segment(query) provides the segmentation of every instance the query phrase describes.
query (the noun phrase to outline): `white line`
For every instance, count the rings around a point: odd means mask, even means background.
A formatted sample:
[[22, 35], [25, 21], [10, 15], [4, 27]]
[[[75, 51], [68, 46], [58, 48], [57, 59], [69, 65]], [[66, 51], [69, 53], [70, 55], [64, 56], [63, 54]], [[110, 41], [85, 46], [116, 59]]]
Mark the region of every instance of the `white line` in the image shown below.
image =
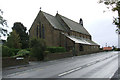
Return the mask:
[[[114, 76], [118, 69], [117, 69], [115, 70], [114, 70], [113, 74], [109, 77], [110, 79]], [[117, 75], [118, 75], [118, 74], [117, 73]]]
[[82, 68], [80, 67], [78, 68], [76, 68], [68, 71], [60, 74], [57, 76], [60, 76], [58, 77], [63, 76], [70, 73], [78, 70]]
[[[76, 68], [65, 72], [58, 75], [60, 78], [60, 76], [64, 76], [65, 75], [73, 72], [78, 70], [82, 68], [83, 67], [78, 67], [80, 68]], [[87, 64], [87, 66], [88, 66], [92, 65], [96, 63], [97, 62], [93, 61]], [[106, 58], [108, 59], [109, 57], [107, 57], [105, 58], [97, 60], [95, 61], [101, 62], [99, 61], [103, 60], [101, 61], [106, 60]], [[115, 56], [115, 55], [114, 54], [114, 56]], [[113, 56], [112, 55], [112, 57], [113, 57]]]

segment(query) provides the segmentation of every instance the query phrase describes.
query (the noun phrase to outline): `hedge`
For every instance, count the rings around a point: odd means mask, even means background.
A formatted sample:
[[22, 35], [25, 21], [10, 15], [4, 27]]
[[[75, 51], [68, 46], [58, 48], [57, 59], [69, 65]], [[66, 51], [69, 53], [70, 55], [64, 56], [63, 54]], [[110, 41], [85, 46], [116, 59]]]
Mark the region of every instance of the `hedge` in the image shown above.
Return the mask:
[[13, 57], [25, 57], [29, 56], [30, 52], [31, 51], [28, 51], [24, 49], [25, 50], [21, 50], [17, 53], [18, 54]]
[[10, 48], [6, 46], [2, 45], [2, 57], [9, 57], [14, 56], [22, 49], [18, 49]]
[[120, 51], [120, 48], [115, 48], [115, 51]]
[[10, 57], [15, 55], [13, 51], [12, 53], [12, 50], [6, 46], [2, 46], [2, 57]]
[[17, 53], [22, 49], [18, 49], [10, 48], [12, 52], [16, 55], [17, 55]]
[[62, 52], [66, 52], [66, 49], [63, 47], [47, 47], [47, 51], [48, 51], [52, 53]]

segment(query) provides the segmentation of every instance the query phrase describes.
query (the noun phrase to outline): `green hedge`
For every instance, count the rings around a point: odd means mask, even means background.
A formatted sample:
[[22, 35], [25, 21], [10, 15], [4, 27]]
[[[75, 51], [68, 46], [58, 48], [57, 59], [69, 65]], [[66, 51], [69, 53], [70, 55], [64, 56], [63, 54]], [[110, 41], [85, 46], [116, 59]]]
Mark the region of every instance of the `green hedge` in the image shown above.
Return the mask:
[[10, 48], [12, 52], [16, 55], [17, 55], [17, 53], [22, 49], [16, 49]]
[[18, 54], [13, 57], [28, 57], [30, 53], [30, 51], [25, 50], [21, 50], [17, 53]]
[[116, 51], [120, 51], [120, 48], [115, 48], [114, 50]]
[[66, 49], [63, 47], [47, 47], [47, 51], [48, 51], [52, 53], [62, 52], [66, 52]]
[[12, 50], [6, 46], [2, 46], [2, 57], [10, 57], [15, 55], [13, 51], [12, 53]]
[[9, 57], [17, 55], [17, 53], [22, 49], [18, 49], [10, 48], [6, 46], [2, 45], [2, 57]]

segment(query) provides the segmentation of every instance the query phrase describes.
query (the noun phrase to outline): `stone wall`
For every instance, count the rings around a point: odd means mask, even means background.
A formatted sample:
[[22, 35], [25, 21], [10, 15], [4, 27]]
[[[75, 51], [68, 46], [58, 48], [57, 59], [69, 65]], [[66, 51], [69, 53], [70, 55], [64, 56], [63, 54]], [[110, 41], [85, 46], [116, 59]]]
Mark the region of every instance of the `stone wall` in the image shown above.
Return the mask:
[[46, 55], [44, 59], [45, 61], [58, 59], [69, 57], [72, 57], [73, 56], [72, 52], [66, 52], [62, 53], [50, 53]]
[[100, 51], [98, 46], [95, 46], [82, 44], [83, 48], [83, 51], [80, 51], [79, 48], [79, 44], [75, 44], [75, 53], [76, 51], [77, 55], [86, 54], [97, 52], [99, 52]]
[[21, 65], [28, 64], [29, 63], [29, 59], [27, 58], [17, 60], [16, 58], [7, 57], [3, 57], [5, 58], [2, 58], [2, 67], [5, 68], [3, 67], [8, 67], [12, 66]]
[[63, 34], [61, 34], [60, 37], [60, 41], [61, 47], [65, 47], [67, 51], [71, 51], [72, 50], [74, 46], [74, 42], [67, 37]]

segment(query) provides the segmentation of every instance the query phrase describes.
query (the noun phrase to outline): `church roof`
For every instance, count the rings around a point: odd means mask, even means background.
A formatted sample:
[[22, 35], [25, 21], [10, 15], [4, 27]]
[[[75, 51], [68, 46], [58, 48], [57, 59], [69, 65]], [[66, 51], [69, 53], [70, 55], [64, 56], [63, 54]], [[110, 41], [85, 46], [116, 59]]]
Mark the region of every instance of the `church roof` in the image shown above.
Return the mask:
[[57, 18], [49, 14], [42, 11], [42, 12], [46, 18], [55, 29], [57, 29], [65, 31], [64, 27], [62, 27], [62, 25], [57, 21], [59, 20], [55, 19]]
[[88, 31], [80, 24], [72, 20], [65, 17], [61, 15], [60, 16], [68, 26], [71, 30], [82, 33], [88, 35], [90, 35]]
[[[70, 30], [78, 32], [83, 34], [90, 35], [88, 31], [80, 24], [63, 16], [58, 14], [65, 23], [65, 25], [66, 23], [68, 28], [69, 26]], [[60, 25], [63, 24], [59, 22], [56, 16], [51, 15], [42, 11], [41, 11], [44, 15], [46, 18], [55, 29], [57, 29], [61, 30], [66, 31], [66, 27], [65, 29], [64, 26]]]
[[91, 45], [98, 45], [98, 44], [91, 40], [83, 38], [73, 36], [65, 35], [64, 33], [64, 35], [76, 43], [84, 44]]

